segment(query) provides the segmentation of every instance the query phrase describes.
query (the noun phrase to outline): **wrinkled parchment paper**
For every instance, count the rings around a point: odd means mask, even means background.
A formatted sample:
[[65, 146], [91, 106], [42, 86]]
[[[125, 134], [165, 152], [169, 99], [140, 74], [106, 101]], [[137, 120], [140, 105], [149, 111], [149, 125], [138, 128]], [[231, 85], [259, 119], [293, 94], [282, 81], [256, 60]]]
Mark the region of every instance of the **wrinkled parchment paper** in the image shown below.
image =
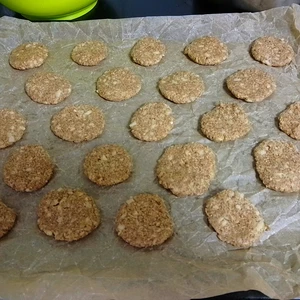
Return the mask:
[[[261, 139], [272, 138], [293, 142], [298, 148], [300, 144], [278, 130], [275, 118], [288, 104], [299, 100], [300, 83], [298, 78], [299, 50], [300, 7], [295, 5], [291, 8], [283, 7], [260, 13], [255, 13], [173, 17], [157, 17], [115, 20], [100, 20], [69, 23], [36, 23], [5, 17], [0, 20], [0, 108], [9, 107], [24, 113], [28, 120], [28, 129], [23, 140], [12, 147], [0, 151], [0, 169], [9, 154], [21, 145], [41, 143], [49, 152], [57, 166], [55, 176], [45, 188], [35, 193], [17, 193], [0, 181], [0, 194], [3, 201], [18, 212], [18, 221], [13, 231], [0, 241], [0, 297], [7, 299], [108, 299], [122, 300], [149, 299], [185, 299], [206, 297], [239, 290], [256, 289], [274, 298], [291, 298], [300, 296], [300, 205], [298, 193], [284, 194], [266, 189], [256, 177], [253, 165], [252, 149]], [[61, 187], [81, 188], [94, 197], [102, 213], [102, 226], [84, 240], [71, 243], [57, 242], [41, 233], [36, 226], [36, 209], [41, 198], [49, 191]], [[166, 146], [193, 141], [202, 143], [211, 147], [217, 155], [218, 169], [216, 178], [205, 196], [177, 198], [158, 185], [153, 168]], [[176, 225], [176, 233], [170, 241], [154, 250], [138, 250], [122, 242], [114, 233], [114, 218], [119, 206], [131, 196], [142, 192], [150, 192], [160, 194], [168, 203]], [[225, 188], [237, 190], [245, 194], [260, 210], [270, 228], [262, 237], [255, 247], [247, 250], [237, 249], [218, 240], [215, 233], [207, 224], [203, 211], [203, 204], [211, 196]], [[103, 136], [90, 142], [78, 145], [63, 141], [53, 135], [49, 128], [49, 121], [52, 115], [67, 105], [83, 103], [93, 104], [102, 108], [106, 117], [106, 127]], [[84, 157], [93, 147], [108, 143], [116, 143], [124, 146], [134, 157], [134, 173], [127, 182], [108, 188], [101, 188], [88, 181], [82, 174], [82, 162]], [[220, 102], [238, 102], [247, 113], [254, 129], [248, 136], [235, 142], [215, 143], [208, 140], [198, 132], [199, 117]], [[132, 113], [145, 102], [161, 101], [170, 104], [176, 118], [174, 131], [164, 140], [156, 143], [141, 142], [131, 136], [128, 127]], [[276, 78], [278, 89], [269, 99], [257, 104], [246, 103], [232, 98], [223, 87], [224, 79], [236, 70], [252, 66], [257, 67], [270, 73]], [[33, 103], [24, 92], [24, 82], [32, 74], [40, 70], [61, 73], [73, 83], [73, 93], [67, 100], [54, 107]], [[95, 81], [104, 71], [117, 66], [127, 67], [142, 77], [143, 87], [138, 96], [120, 103], [114, 103], [103, 100], [95, 92]], [[162, 98], [156, 87], [159, 78], [178, 70], [189, 70], [201, 75], [205, 81], [206, 91], [202, 98], [190, 104], [176, 105]], [[274, 68], [263, 65], [253, 60], [248, 53], [250, 42], [263, 35], [273, 35], [287, 39], [297, 53], [295, 61], [289, 66], [282, 68]], [[200, 66], [188, 60], [182, 53], [184, 46], [195, 38], [204, 35], [216, 35], [226, 43], [230, 50], [230, 57], [219, 66], [211, 67]], [[50, 56], [46, 63], [38, 69], [23, 71], [13, 70], [8, 64], [8, 57], [11, 50], [22, 42], [38, 41], [48, 45]], [[150, 35], [160, 39], [168, 46], [167, 54], [160, 65], [147, 68], [136, 65], [129, 59], [129, 52], [136, 40], [145, 35]], [[110, 51], [108, 58], [96, 67], [79, 67], [69, 59], [70, 52], [76, 43], [90, 39], [101, 39], [108, 43]]]

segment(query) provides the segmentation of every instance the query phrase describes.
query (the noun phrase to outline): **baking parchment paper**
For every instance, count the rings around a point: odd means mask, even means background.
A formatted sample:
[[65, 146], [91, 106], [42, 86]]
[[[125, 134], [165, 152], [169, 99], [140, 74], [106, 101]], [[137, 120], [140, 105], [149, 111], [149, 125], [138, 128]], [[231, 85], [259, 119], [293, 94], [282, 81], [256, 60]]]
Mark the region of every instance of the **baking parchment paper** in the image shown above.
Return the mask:
[[[285, 299], [300, 296], [300, 253], [300, 206], [298, 193], [284, 194], [266, 189], [256, 176], [253, 164], [252, 149], [260, 141], [269, 137], [292, 142], [299, 148], [299, 142], [293, 140], [277, 129], [276, 116], [289, 104], [299, 100], [299, 47], [300, 7], [295, 5], [257, 13], [172, 17], [154, 17], [113, 20], [99, 20], [68, 23], [37, 23], [6, 17], [0, 18], [0, 108], [9, 107], [22, 112], [28, 119], [28, 129], [23, 139], [12, 147], [0, 151], [0, 170], [9, 154], [21, 145], [41, 143], [49, 152], [57, 166], [55, 176], [45, 188], [35, 193], [17, 193], [0, 181], [0, 194], [3, 201], [18, 212], [18, 220], [14, 229], [0, 241], [0, 296], [4, 299], [123, 299], [174, 299], [178, 300], [210, 296], [240, 290], [256, 289], [271, 297]], [[41, 233], [36, 224], [36, 209], [41, 198], [49, 191], [61, 187], [81, 188], [94, 197], [102, 213], [102, 226], [84, 240], [71, 243], [57, 242]], [[214, 150], [218, 161], [218, 173], [208, 192], [200, 197], [177, 198], [159, 186], [154, 171], [156, 162], [167, 146], [192, 141], [206, 144]], [[138, 250], [124, 243], [114, 233], [114, 217], [120, 205], [131, 196], [142, 192], [157, 193], [165, 199], [174, 218], [176, 229], [174, 237], [162, 246], [152, 250]], [[258, 207], [270, 228], [262, 237], [255, 247], [245, 250], [237, 249], [218, 240], [214, 231], [208, 226], [203, 211], [203, 204], [211, 196], [223, 189], [232, 189], [240, 191]], [[93, 147], [108, 143], [116, 143], [124, 146], [134, 156], [134, 173], [127, 182], [108, 188], [101, 188], [88, 181], [82, 174], [82, 162], [85, 156]], [[106, 117], [106, 127], [103, 136], [90, 142], [77, 145], [63, 141], [53, 135], [49, 127], [50, 117], [68, 104], [92, 104], [101, 107]], [[212, 143], [198, 132], [199, 117], [221, 102], [236, 102], [243, 107], [252, 123], [252, 132], [236, 142]], [[168, 137], [160, 142], [148, 143], [137, 140], [131, 136], [128, 126], [132, 113], [145, 102], [161, 101], [170, 104], [176, 120], [174, 129]], [[274, 76], [278, 87], [273, 96], [260, 103], [247, 103], [232, 98], [224, 87], [224, 79], [235, 71], [249, 66], [261, 68]], [[73, 93], [67, 100], [55, 106], [49, 106], [33, 103], [24, 92], [24, 83], [29, 76], [41, 70], [61, 73], [73, 83]], [[143, 83], [142, 90], [135, 98], [119, 103], [114, 103], [101, 99], [95, 92], [95, 80], [106, 70], [117, 66], [127, 67], [141, 76]], [[178, 105], [168, 102], [157, 91], [157, 82], [161, 77], [179, 70], [189, 70], [201, 75], [205, 81], [206, 91], [202, 98], [190, 104]], [[266, 35], [273, 35], [287, 39], [297, 54], [292, 64], [283, 68], [272, 68], [254, 61], [249, 54], [249, 46], [254, 39]], [[197, 65], [185, 57], [182, 51], [187, 43], [202, 35], [215, 35], [224, 41], [230, 49], [229, 58], [219, 66], [209, 67]], [[50, 49], [50, 57], [40, 69], [24, 71], [13, 70], [8, 63], [8, 57], [11, 50], [19, 44], [32, 41], [43, 42]], [[136, 65], [130, 60], [129, 52], [136, 40], [146, 35], [151, 35], [163, 41], [168, 47], [167, 55], [159, 65], [147, 68]], [[71, 61], [70, 52], [76, 43], [93, 39], [101, 39], [109, 45], [109, 57], [97, 67], [81, 67]]]

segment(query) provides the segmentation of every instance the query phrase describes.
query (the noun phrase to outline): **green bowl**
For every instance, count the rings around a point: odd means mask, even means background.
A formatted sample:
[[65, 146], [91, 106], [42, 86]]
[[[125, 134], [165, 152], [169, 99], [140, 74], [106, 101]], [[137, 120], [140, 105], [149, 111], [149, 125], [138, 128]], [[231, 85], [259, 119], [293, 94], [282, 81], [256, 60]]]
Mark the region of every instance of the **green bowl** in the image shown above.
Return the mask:
[[94, 8], [97, 3], [97, 0], [0, 0], [1, 4], [14, 11], [21, 14], [26, 18], [30, 20], [72, 20], [82, 16], [87, 13]]

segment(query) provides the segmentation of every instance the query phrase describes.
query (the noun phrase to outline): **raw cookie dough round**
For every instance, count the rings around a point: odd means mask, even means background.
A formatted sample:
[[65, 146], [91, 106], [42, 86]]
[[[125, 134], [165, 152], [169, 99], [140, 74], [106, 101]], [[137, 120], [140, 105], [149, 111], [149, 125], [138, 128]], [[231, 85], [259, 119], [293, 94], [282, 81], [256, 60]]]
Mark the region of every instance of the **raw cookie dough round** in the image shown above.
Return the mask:
[[244, 198], [244, 195], [236, 191], [228, 190], [223, 190], [208, 200], [205, 206], [205, 211], [208, 218], [208, 221], [217, 233], [219, 239], [236, 247], [247, 248], [253, 245], [267, 228], [262, 217], [256, 208], [248, 199]]
[[265, 140], [254, 148], [255, 167], [258, 174], [264, 185], [268, 188], [276, 191], [289, 193], [290, 192], [296, 192], [300, 191], [300, 154], [295, 146], [291, 143], [275, 140]]
[[104, 43], [100, 41], [88, 41], [76, 45], [73, 49], [71, 53], [71, 59], [76, 63], [83, 66], [95, 66], [97, 65], [108, 56], [108, 49], [105, 43]]
[[51, 129], [54, 134], [60, 138], [67, 141], [78, 143], [85, 141], [89, 141], [94, 139], [102, 134], [105, 125], [105, 121], [104, 116], [101, 109], [97, 107], [89, 105], [80, 105], [76, 106], [68, 106], [63, 109], [54, 115], [51, 120]]
[[297, 139], [295, 140], [300, 140], [300, 102], [298, 102], [292, 104], [280, 114], [278, 118], [279, 122], [279, 128], [288, 135], [292, 138]]
[[8, 207], [0, 200], [0, 238], [1, 238], [5, 235], [14, 227], [17, 216], [13, 209], [12, 209]]
[[221, 104], [217, 106], [212, 110], [203, 115], [200, 121], [200, 126], [201, 130], [206, 137], [214, 141], [219, 142], [232, 141], [242, 137], [246, 135], [250, 131], [251, 127], [250, 123], [243, 109], [239, 105], [231, 103]]
[[122, 147], [118, 145], [105, 145], [94, 148], [85, 158], [84, 163], [84, 174], [93, 182], [100, 186], [109, 186], [117, 184], [122, 182], [128, 179], [132, 173], [133, 165], [132, 159], [128, 152]]
[[3, 177], [5, 183], [12, 188], [17, 191], [28, 192], [32, 192], [40, 189], [46, 185], [51, 178], [54, 172], [54, 165], [48, 153], [42, 146], [36, 145], [28, 145], [21, 147], [10, 155], [6, 162], [4, 166], [4, 170]]
[[117, 102], [121, 101], [126, 100], [136, 95], [140, 91], [141, 87], [141, 80], [139, 77], [129, 70], [124, 68], [114, 68], [105, 72], [98, 78], [96, 86], [97, 86], [97, 92], [99, 96], [107, 100]]
[[47, 73], [37, 73], [28, 78], [25, 84], [25, 90], [28, 96], [34, 101], [38, 103], [50, 105], [50, 104], [54, 105], [59, 103], [66, 99], [71, 93], [71, 85], [69, 81], [60, 75], [49, 72]]
[[173, 235], [174, 229], [174, 225], [171, 217], [164, 202], [164, 200], [157, 195], [153, 194], [138, 194], [125, 202], [119, 210], [115, 221], [117, 234], [126, 242], [132, 246], [141, 248], [152, 247], [163, 243]]
[[200, 76], [191, 72], [187, 71], [179, 71], [165, 77], [160, 80], [158, 84], [158, 87], [162, 95], [167, 99], [175, 103], [181, 104], [182, 103], [189, 103], [194, 101], [202, 95], [204, 91], [204, 85], [203, 81]]
[[55, 240], [64, 241], [69, 241], [67, 242], [78, 240], [86, 236], [95, 230], [100, 224], [100, 213], [95, 203], [94, 199], [89, 196], [83, 191], [76, 189], [60, 189], [50, 192], [42, 199], [38, 207], [38, 221], [37, 219], [38, 226], [46, 235], [54, 237]]
[[41, 66], [45, 61], [48, 56], [48, 50], [43, 44], [35, 42], [31, 43], [28, 43], [22, 44], [17, 47], [10, 53], [9, 62], [10, 64], [14, 69], [23, 70], [34, 68]]
[[136, 111], [131, 118], [131, 122], [129, 126], [131, 129], [131, 133], [138, 139], [145, 141], [157, 141], [161, 140], [167, 136], [172, 129], [174, 120], [171, 108], [167, 105], [160, 102], [150, 103], [145, 104]]
[[166, 50], [166, 46], [160, 41], [152, 37], [145, 37], [141, 39], [137, 41], [137, 42], [133, 47], [130, 54], [133, 61], [138, 64], [144, 66], [151, 66], [159, 63], [164, 56], [165, 56]]
[[247, 102], [258, 102], [262, 101], [271, 95], [276, 89], [276, 84], [274, 78], [270, 75], [263, 71], [259, 69], [253, 68], [248, 69], [240, 70], [231, 75], [226, 79], [226, 83], [229, 90], [236, 98], [243, 100]]
[[189, 143], [185, 144], [181, 144], [168, 147], [158, 161], [156, 168], [156, 174], [160, 183], [165, 189], [169, 189], [174, 195], [182, 197], [183, 196], [202, 195], [207, 191], [212, 180], [214, 179], [216, 170], [216, 160], [214, 152], [208, 147], [204, 145], [196, 143]]
[[266, 37], [261, 37], [255, 40], [251, 48], [251, 53], [254, 59], [260, 62], [269, 66], [279, 67], [287, 65], [291, 62], [294, 56], [294, 52], [292, 47], [288, 43], [282, 39], [277, 38], [272, 36], [264, 36]]
[[0, 112], [0, 149], [5, 148], [11, 145], [12, 145], [18, 141], [22, 138], [26, 129], [26, 121], [24, 117], [19, 113], [13, 110], [7, 109], [1, 109]]
[[184, 52], [191, 60], [199, 64], [204, 65], [215, 65], [219, 64], [228, 58], [228, 50], [227, 46], [218, 39], [219, 38], [208, 36], [204, 36], [193, 41], [185, 47]]

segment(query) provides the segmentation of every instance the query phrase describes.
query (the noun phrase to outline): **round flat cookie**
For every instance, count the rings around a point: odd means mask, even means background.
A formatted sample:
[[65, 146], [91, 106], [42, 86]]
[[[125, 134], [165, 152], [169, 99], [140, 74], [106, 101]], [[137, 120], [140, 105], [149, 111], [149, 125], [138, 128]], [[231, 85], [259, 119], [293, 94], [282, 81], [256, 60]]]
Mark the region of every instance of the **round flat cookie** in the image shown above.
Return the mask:
[[194, 40], [190, 44], [185, 47], [184, 52], [192, 61], [201, 65], [215, 65], [219, 64], [228, 58], [228, 49], [226, 45], [221, 42], [218, 38], [209, 36], [205, 36]]
[[35, 42], [31, 43], [27, 43], [19, 45], [19, 46], [12, 50], [10, 54], [9, 61], [9, 63], [14, 69], [23, 70], [39, 67], [40, 66], [44, 63], [48, 56], [48, 50], [43, 44]]
[[152, 37], [146, 37], [141, 39], [135, 44], [131, 50], [130, 54], [133, 61], [138, 64], [142, 66], [151, 66], [159, 63], [164, 56], [165, 56], [166, 50], [166, 46], [160, 41]]
[[286, 110], [285, 110], [280, 114], [278, 118], [279, 122], [279, 128], [288, 135], [292, 138], [297, 139], [295, 140], [300, 140], [300, 102], [299, 102], [291, 104]]
[[276, 89], [276, 84], [274, 78], [270, 75], [263, 71], [259, 69], [253, 68], [248, 69], [240, 70], [231, 75], [226, 79], [226, 83], [229, 90], [236, 98], [243, 100], [247, 102], [258, 102], [262, 101], [271, 95]]
[[295, 54], [292, 47], [288, 43], [282, 39], [277, 38], [272, 36], [264, 36], [266, 37], [261, 37], [255, 40], [252, 45], [251, 49], [251, 53], [254, 59], [260, 62], [269, 66], [280, 67], [290, 64]]
[[25, 86], [25, 90], [28, 96], [34, 101], [38, 103], [50, 105], [57, 104], [61, 102], [67, 98], [71, 93], [71, 85], [69, 81], [61, 76], [50, 72], [46, 73], [37, 73], [32, 76], [26, 81]]
[[107, 100], [117, 102], [129, 99], [136, 95], [141, 89], [141, 80], [139, 77], [129, 70], [124, 68], [114, 68], [103, 73], [103, 75], [98, 78], [96, 86], [97, 86], [97, 92], [99, 96]]
[[5, 235], [14, 227], [17, 216], [13, 209], [12, 209], [8, 207], [0, 200], [0, 238], [1, 238]]
[[174, 120], [171, 108], [167, 105], [160, 102], [154, 103], [148, 103], [139, 108], [133, 115], [129, 126], [131, 129], [131, 133], [138, 139], [145, 141], [157, 141], [161, 140], [167, 136], [172, 129]]
[[189, 103], [194, 101], [202, 95], [204, 91], [204, 85], [203, 81], [200, 76], [191, 72], [185, 71], [180, 71], [172, 74], [161, 79], [158, 84], [158, 87], [162, 95], [167, 99], [175, 103], [181, 104], [184, 103]]
[[93, 199], [84, 192], [80, 190], [70, 189], [59, 189], [50, 192], [42, 199], [38, 207], [38, 221], [37, 219], [38, 226], [46, 235], [54, 237], [55, 240], [64, 241], [69, 241], [67, 242], [78, 240], [86, 236], [95, 230], [100, 224], [100, 213]]
[[300, 154], [295, 146], [291, 143], [273, 140], [265, 140], [258, 145], [254, 149], [255, 168], [260, 178], [265, 186], [270, 189], [281, 192], [296, 192], [300, 191]]
[[167, 148], [156, 164], [156, 172], [159, 182], [165, 189], [169, 189], [173, 194], [180, 197], [184, 196], [201, 195], [207, 191], [212, 180], [214, 179], [216, 170], [216, 160], [214, 152], [208, 147], [204, 145], [196, 143], [188, 143], [186, 144], [174, 145]]
[[36, 145], [28, 145], [21, 147], [10, 155], [6, 162], [4, 166], [4, 170], [3, 177], [5, 183], [12, 188], [17, 191], [28, 192], [32, 192], [40, 189], [46, 185], [51, 178], [54, 172], [54, 165], [48, 153], [42, 146]]
[[139, 194], [126, 201], [126, 203], [122, 205], [117, 214], [115, 222], [117, 235], [132, 246], [141, 248], [152, 247], [163, 243], [173, 235], [174, 229], [174, 225], [172, 219], [162, 198], [157, 195], [151, 194]]
[[251, 127], [250, 123], [243, 109], [239, 105], [231, 103], [226, 104], [221, 104], [217, 106], [212, 110], [203, 115], [200, 121], [200, 126], [201, 130], [206, 137], [214, 141], [219, 142], [232, 141], [242, 137], [246, 135], [250, 131]]
[[71, 53], [71, 59], [76, 63], [83, 66], [95, 66], [97, 65], [108, 56], [108, 49], [105, 43], [104, 43], [100, 41], [88, 41], [76, 45], [73, 49]]
[[208, 221], [217, 233], [219, 239], [234, 246], [244, 248], [248, 248], [256, 242], [267, 228], [262, 217], [259, 212], [251, 202], [247, 199], [241, 193], [230, 190], [224, 190], [208, 200], [205, 206], [205, 211], [208, 217]]
[[122, 147], [117, 145], [105, 145], [94, 148], [85, 158], [84, 163], [84, 174], [93, 182], [100, 186], [109, 186], [117, 184], [122, 182], [128, 179], [132, 173], [133, 165], [132, 159], [128, 152]]
[[89, 105], [79, 105], [77, 106], [68, 106], [63, 109], [54, 115], [51, 120], [51, 129], [54, 134], [60, 138], [67, 141], [78, 143], [85, 141], [89, 141], [94, 139], [102, 134], [105, 125], [105, 121], [103, 113], [100, 108]]
[[0, 112], [0, 149], [5, 148], [12, 145], [18, 141], [22, 138], [26, 129], [26, 121], [24, 117], [19, 113], [13, 110], [7, 109], [1, 109]]

